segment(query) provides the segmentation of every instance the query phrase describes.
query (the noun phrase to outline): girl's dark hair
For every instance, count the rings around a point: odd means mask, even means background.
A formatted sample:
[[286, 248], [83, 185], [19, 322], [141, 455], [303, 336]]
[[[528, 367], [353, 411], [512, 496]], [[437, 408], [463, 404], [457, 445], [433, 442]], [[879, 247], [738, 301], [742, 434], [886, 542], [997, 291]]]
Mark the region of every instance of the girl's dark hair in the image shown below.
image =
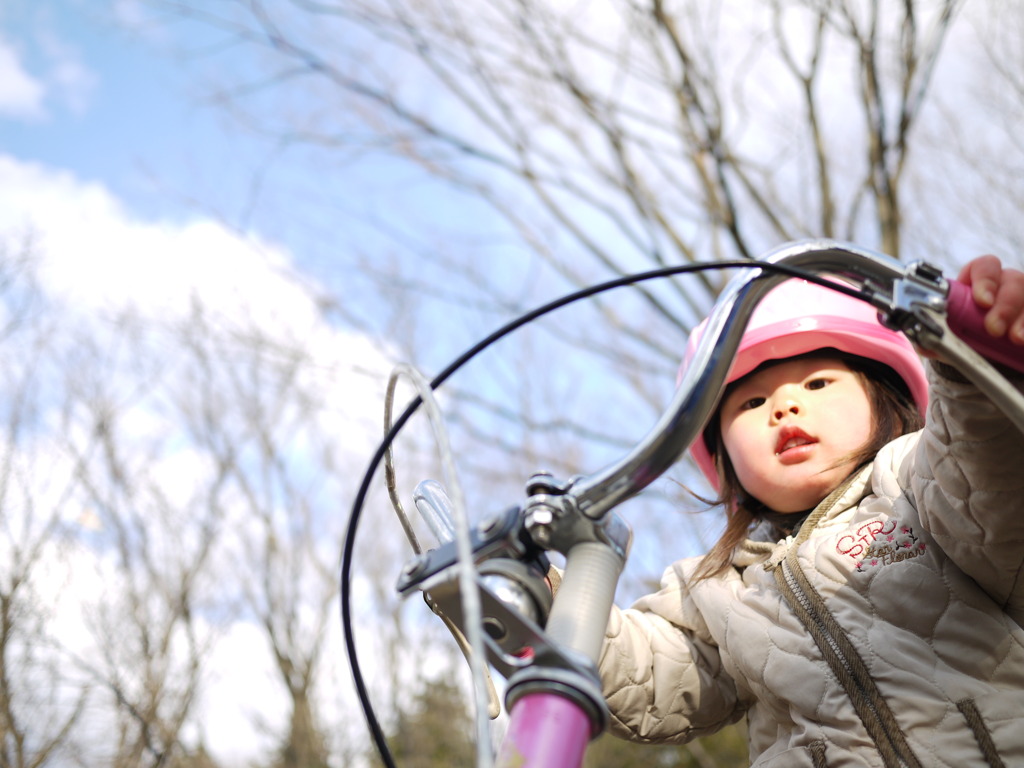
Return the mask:
[[[867, 443], [849, 456], [841, 458], [836, 464], [842, 465], [852, 460], [855, 464], [851, 474], [872, 461], [879, 450], [897, 437], [919, 430], [923, 425], [923, 420], [906, 384], [893, 369], [876, 361], [828, 348], [798, 356], [765, 362], [745, 376], [729, 384], [724, 393], [721, 402], [746, 378], [770, 366], [796, 359], [825, 357], [839, 359], [858, 376], [868, 396], [874, 421], [874, 429]], [[717, 466], [720, 492], [710, 503], [724, 506], [726, 514], [726, 527], [718, 541], [705, 556], [697, 571], [697, 578], [713, 577], [728, 568], [735, 548], [743, 542], [757, 523], [765, 519], [774, 521], [781, 517], [743, 489], [727, 454], [721, 447], [719, 415], [717, 411], [704, 433], [704, 438]], [[793, 519], [801, 520], [803, 516], [793, 512]]]

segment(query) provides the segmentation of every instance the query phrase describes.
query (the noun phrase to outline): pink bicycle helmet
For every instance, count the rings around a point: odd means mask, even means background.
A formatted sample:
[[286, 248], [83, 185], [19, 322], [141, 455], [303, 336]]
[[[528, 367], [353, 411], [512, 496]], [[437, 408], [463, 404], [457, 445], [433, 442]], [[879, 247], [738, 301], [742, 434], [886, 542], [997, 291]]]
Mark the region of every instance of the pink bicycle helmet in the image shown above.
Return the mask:
[[[888, 329], [878, 321], [876, 310], [865, 302], [803, 280], [792, 279], [784, 282], [768, 293], [755, 310], [740, 343], [734, 362], [726, 379], [726, 384], [736, 381], [767, 361], [787, 358], [829, 347], [890, 366], [905, 383], [923, 419], [928, 401], [928, 388], [922, 361], [907, 338], [901, 333]], [[720, 489], [714, 460], [702, 434], [691, 446], [691, 454], [714, 489]], [[706, 319], [690, 335], [680, 374], [687, 369], [706, 326]]]

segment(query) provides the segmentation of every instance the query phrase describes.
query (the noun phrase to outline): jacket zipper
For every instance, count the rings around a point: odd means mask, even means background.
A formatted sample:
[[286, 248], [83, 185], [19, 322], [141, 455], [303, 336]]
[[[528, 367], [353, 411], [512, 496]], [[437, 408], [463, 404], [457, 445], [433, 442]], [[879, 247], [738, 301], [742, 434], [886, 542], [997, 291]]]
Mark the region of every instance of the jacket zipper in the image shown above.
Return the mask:
[[[840, 675], [837, 670], [833, 669], [842, 684], [847, 687], [846, 679], [850, 680], [856, 687], [864, 704], [869, 709], [875, 725], [875, 729], [864, 722], [869, 733], [876, 729], [890, 737], [871, 695], [873, 691], [866, 688], [848, 654], [824, 620], [819, 609], [828, 610], [822, 606], [818, 606], [801, 587], [789, 562], [783, 560], [779, 565], [789, 592], [804, 610], [805, 616], [813, 622], [817, 630], [816, 639], [824, 639], [835, 658], [847, 675]], [[914, 758], [909, 762], [899, 754], [899, 750], [889, 741], [896, 760], [893, 768], [918, 768], [920, 764]]]
[[866, 467], [849, 477], [814, 509], [805, 521], [783, 557], [765, 564], [769, 571], [781, 566], [775, 573], [776, 582], [784, 598], [811, 635], [833, 673], [845, 691], [887, 768], [923, 768], [906, 741], [906, 737], [856, 649], [825, 603], [824, 599], [805, 576], [798, 560], [798, 551], [822, 518], [843, 496], [852, 483], [870, 469]]

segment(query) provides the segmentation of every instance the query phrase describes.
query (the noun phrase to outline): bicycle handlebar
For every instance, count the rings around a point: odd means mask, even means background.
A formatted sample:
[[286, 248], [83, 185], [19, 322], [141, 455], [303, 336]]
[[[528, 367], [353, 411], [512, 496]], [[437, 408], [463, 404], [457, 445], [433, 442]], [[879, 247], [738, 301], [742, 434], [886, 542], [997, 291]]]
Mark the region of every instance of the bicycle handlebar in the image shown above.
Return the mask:
[[[703, 335], [665, 413], [634, 449], [606, 469], [564, 485], [544, 479], [531, 481], [525, 506], [513, 510], [506, 526], [483, 526], [475, 555], [484, 560], [489, 547], [515, 557], [532, 556], [530, 547], [558, 550], [567, 556], [566, 577], [554, 600], [544, 634], [538, 626], [509, 612], [500, 616], [510, 637], [532, 637], [541, 657], [537, 666], [509, 664], [510, 739], [499, 757], [499, 764], [544, 768], [566, 764], [550, 753], [551, 738], [567, 739], [565, 727], [535, 716], [538, 709], [552, 706], [548, 693], [554, 689], [564, 700], [558, 707], [589, 713], [571, 728], [573, 745], [586, 741], [590, 728], [598, 730], [603, 704], [596, 678], [596, 663], [618, 577], [629, 547], [628, 527], [609, 511], [642, 490], [674, 464], [706, 426], [714, 412], [749, 318], [764, 294], [796, 272], [810, 273], [815, 281], [859, 297], [878, 309], [882, 322], [905, 333], [915, 343], [954, 363], [1024, 431], [1024, 398], [976, 351], [1024, 373], [1024, 350], [1005, 339], [995, 340], [983, 330], [984, 312], [975, 305], [966, 286], [947, 282], [938, 270], [925, 264], [906, 266], [881, 253], [829, 240], [811, 240], [782, 246], [763, 257], [764, 266], [736, 276], [727, 284], [707, 321]], [[453, 580], [444, 576], [451, 557], [426, 554], [415, 566], [421, 573], [400, 580], [400, 591], [416, 588], [443, 591]], [[488, 640], [490, 654], [502, 658], [493, 639]]]
[[[965, 343], [950, 332], [945, 320], [952, 312], [950, 326], [969, 330], [971, 343], [990, 356], [1024, 372], [1024, 352], [1006, 340], [995, 341], [979, 327], [984, 313], [958, 288], [949, 302], [950, 286], [938, 270], [923, 264], [908, 267], [880, 253], [827, 241], [809, 241], [784, 246], [766, 255], [766, 263], [798, 268], [855, 284], [855, 292], [878, 309], [884, 322], [903, 331], [920, 346], [939, 352], [969, 370], [965, 372], [1024, 430], [1024, 398]], [[608, 469], [572, 483], [561, 500], [563, 515], [573, 510], [599, 528], [609, 510], [640, 491], [669, 468], [699, 435], [713, 414], [748, 320], [762, 297], [789, 275], [769, 267], [734, 277], [718, 299], [693, 357], [665, 414], [633, 451]], [[574, 573], [574, 559], [593, 546], [588, 541], [567, 547], [567, 576], [556, 597], [548, 627], [550, 639], [584, 656], [589, 662], [597, 661], [621, 563], [609, 550], [603, 579]], [[537, 720], [534, 712], [549, 703], [540, 687], [533, 699], [513, 701], [509, 737], [499, 756], [499, 767], [527, 765], [531, 768], [579, 765], [582, 748], [567, 761], [544, 746], [556, 736], [581, 745], [596, 719], [558, 726]], [[574, 702], [563, 702], [562, 706], [588, 703], [585, 684], [573, 690]], [[530, 680], [543, 679], [543, 673], [518, 672]], [[547, 495], [539, 504], [548, 511], [552, 505]], [[552, 684], [565, 688], [564, 681], [549, 678]], [[523, 513], [530, 517], [530, 500]]]

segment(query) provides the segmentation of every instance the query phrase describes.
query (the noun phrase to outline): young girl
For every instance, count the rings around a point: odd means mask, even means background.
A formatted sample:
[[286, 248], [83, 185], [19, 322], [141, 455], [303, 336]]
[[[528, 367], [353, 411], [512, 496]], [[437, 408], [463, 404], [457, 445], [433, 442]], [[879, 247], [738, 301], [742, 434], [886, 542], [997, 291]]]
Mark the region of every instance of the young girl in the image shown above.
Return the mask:
[[[686, 742], [747, 716], [752, 764], [758, 768], [844, 766], [1024, 766], [1024, 436], [954, 368], [934, 361], [928, 374], [905, 337], [881, 327], [868, 305], [799, 281], [786, 281], [762, 302], [748, 327], [715, 419], [692, 450], [698, 464], [721, 494], [729, 518], [722, 538], [706, 557], [678, 561], [666, 571], [660, 591], [611, 616], [599, 666], [615, 734], [640, 742]], [[959, 275], [986, 312], [986, 328], [994, 337], [1008, 334], [1024, 355], [1024, 273], [1003, 268], [995, 257], [981, 257]]]

